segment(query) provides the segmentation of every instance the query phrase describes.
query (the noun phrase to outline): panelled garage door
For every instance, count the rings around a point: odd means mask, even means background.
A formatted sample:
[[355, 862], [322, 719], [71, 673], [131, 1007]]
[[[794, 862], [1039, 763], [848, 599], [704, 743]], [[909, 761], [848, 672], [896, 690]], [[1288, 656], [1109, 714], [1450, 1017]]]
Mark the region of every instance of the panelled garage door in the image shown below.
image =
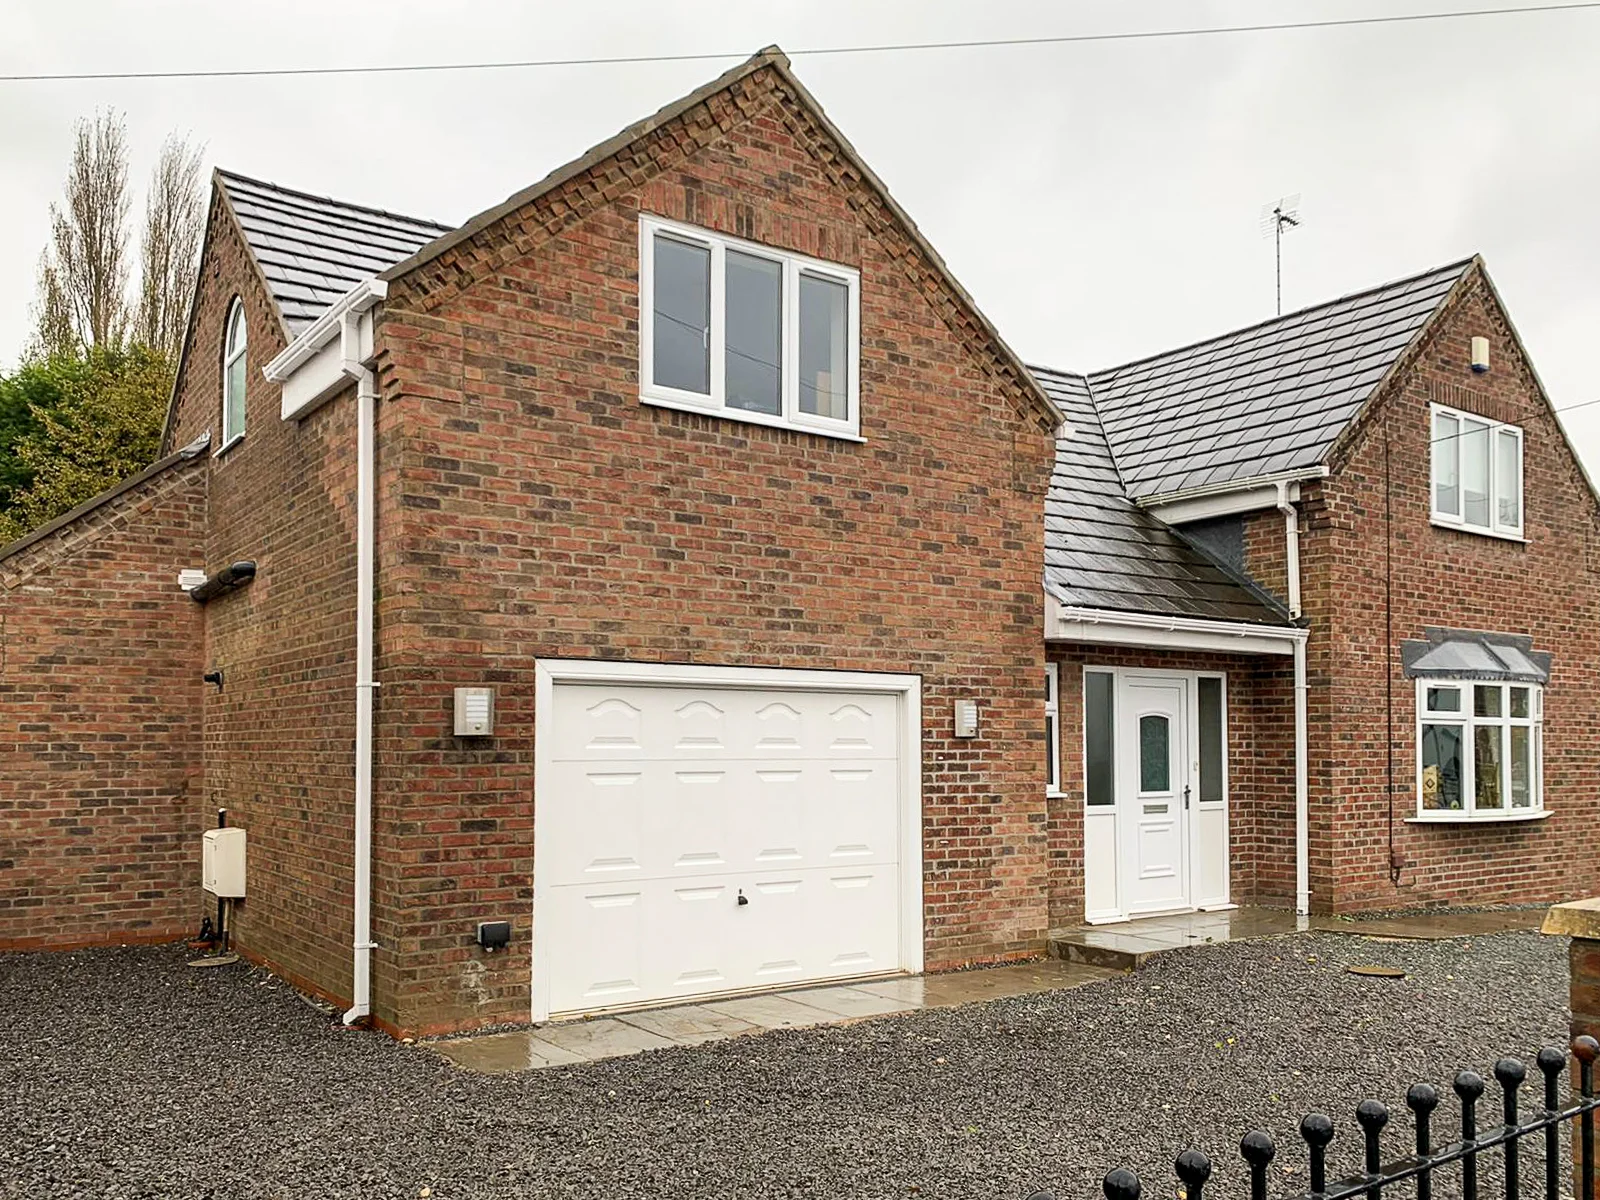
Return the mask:
[[537, 1018], [921, 967], [907, 960], [903, 924], [906, 829], [906, 721], [914, 721], [915, 694], [896, 676], [893, 690], [823, 689], [827, 672], [750, 672], [752, 681], [818, 677], [812, 686], [738, 686], [740, 671], [683, 668], [689, 682], [672, 682], [672, 669], [660, 669], [661, 683], [639, 682], [635, 668], [616, 680], [550, 680], [541, 696], [536, 816], [534, 1013]]

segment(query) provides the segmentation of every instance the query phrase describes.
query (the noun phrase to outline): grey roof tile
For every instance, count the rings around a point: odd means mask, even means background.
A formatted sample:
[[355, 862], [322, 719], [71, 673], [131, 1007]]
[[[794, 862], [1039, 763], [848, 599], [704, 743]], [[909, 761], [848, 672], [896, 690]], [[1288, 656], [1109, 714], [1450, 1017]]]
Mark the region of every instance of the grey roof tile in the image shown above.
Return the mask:
[[1046, 498], [1045, 583], [1062, 603], [1085, 607], [1273, 625], [1288, 624], [1287, 614], [1255, 589], [1240, 581], [1154, 515], [1139, 508], [1128, 498], [1089, 394], [1085, 377], [1034, 368], [1035, 377], [1068, 416], [1072, 432], [1058, 443], [1056, 466]]
[[414, 253], [455, 227], [302, 193], [218, 169], [216, 176], [236, 215], [250, 250], [258, 261], [291, 336], [296, 336], [350, 289]]
[[[1130, 364], [1090, 374], [1086, 385], [1129, 496], [1139, 499], [1186, 490], [1211, 483], [1318, 465], [1346, 424], [1473, 261], [1463, 261]], [[1218, 437], [1237, 452], [1216, 455]]]

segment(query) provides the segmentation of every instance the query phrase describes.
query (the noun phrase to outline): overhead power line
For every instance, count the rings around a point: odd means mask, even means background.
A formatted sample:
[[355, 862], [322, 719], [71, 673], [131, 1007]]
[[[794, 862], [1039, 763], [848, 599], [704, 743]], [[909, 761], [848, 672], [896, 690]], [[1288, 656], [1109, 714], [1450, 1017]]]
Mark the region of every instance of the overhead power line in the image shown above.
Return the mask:
[[[806, 57], [1037, 46], [1203, 37], [1268, 32], [1385, 25], [1482, 17], [1600, 9], [1600, 0], [1578, 2], [1226, 26], [1180, 28], [995, 39], [816, 47], [785, 51], [791, 57]], [[0, 82], [40, 82], [197, 79], [353, 75], [607, 66], [723, 60], [745, 58], [745, 52], [713, 53], [693, 53], [388, 65], [172, 70], [92, 71], [0, 74]]]

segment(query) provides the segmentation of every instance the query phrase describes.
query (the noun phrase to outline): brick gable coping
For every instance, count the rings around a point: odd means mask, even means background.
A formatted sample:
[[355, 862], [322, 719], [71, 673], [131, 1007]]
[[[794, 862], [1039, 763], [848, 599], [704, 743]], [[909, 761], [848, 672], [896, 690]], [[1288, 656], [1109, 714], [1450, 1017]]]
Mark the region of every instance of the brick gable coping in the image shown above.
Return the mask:
[[[791, 131], [810, 147], [834, 183], [850, 194], [851, 204], [949, 325], [1046, 431], [1055, 432], [1065, 425], [1064, 415], [1006, 343], [913, 222], [796, 77], [780, 48], [772, 46], [647, 118], [636, 123], [377, 275], [388, 283], [405, 282], [423, 311], [435, 307], [484, 272], [527, 253], [533, 246], [582, 221], [598, 209], [775, 103]], [[490, 245], [490, 231], [502, 236], [500, 247]]]
[[76, 551], [121, 518], [131, 517], [165, 494], [168, 473], [182, 464], [196, 464], [203, 468], [211, 437], [208, 432], [186, 447], [167, 456], [8, 545], [0, 548], [0, 586], [12, 591], [43, 568]]

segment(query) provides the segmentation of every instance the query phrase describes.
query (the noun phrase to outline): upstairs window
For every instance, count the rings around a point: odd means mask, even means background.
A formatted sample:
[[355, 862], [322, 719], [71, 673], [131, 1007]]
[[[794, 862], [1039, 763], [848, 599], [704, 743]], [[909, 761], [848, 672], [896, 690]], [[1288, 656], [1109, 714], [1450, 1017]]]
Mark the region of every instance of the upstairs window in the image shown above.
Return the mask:
[[650, 217], [641, 217], [641, 398], [646, 403], [710, 413], [733, 419], [848, 437], [859, 435], [859, 273], [853, 270]]
[[1508, 537], [1523, 536], [1523, 431], [1518, 427], [1435, 405], [1432, 410], [1432, 518], [1436, 524]]
[[1543, 691], [1539, 685], [1425, 678], [1418, 680], [1419, 818], [1438, 820], [1506, 820], [1542, 813], [1542, 747]]
[[225, 448], [244, 436], [246, 413], [246, 373], [247, 331], [242, 303], [236, 299], [231, 307], [226, 328], [223, 361], [222, 429], [221, 448]]

